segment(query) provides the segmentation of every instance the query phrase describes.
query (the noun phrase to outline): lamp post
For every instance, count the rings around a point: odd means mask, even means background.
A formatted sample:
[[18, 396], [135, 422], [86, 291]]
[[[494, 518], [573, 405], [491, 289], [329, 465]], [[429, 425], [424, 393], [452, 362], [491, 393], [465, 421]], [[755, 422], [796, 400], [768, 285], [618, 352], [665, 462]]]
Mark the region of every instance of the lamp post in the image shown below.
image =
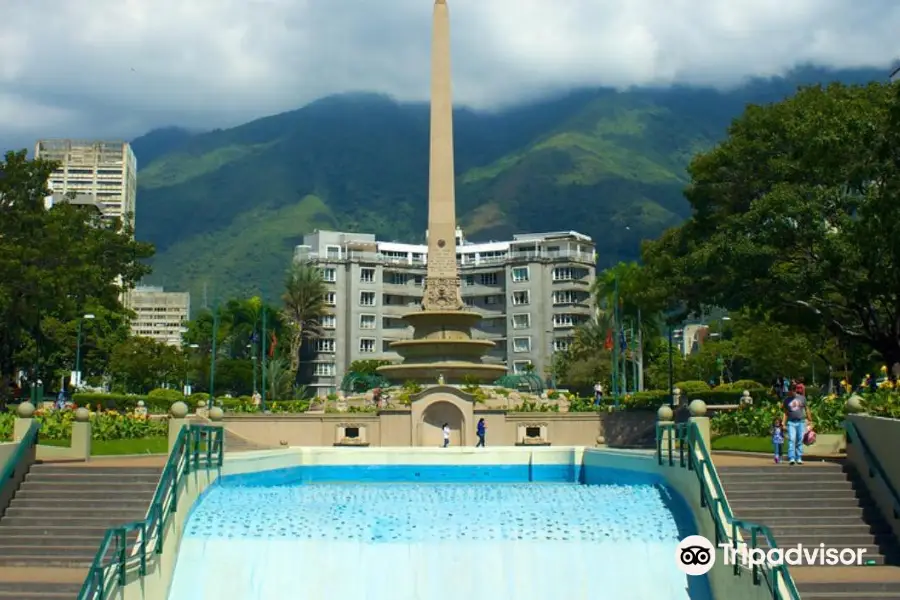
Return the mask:
[[261, 392], [261, 410], [264, 414], [266, 411], [266, 404], [267, 354], [266, 347], [267, 325], [267, 313], [265, 304], [262, 305], [262, 331], [261, 346], [261, 377], [262, 381]]
[[77, 328], [77, 332], [76, 353], [74, 375], [74, 385], [77, 389], [81, 384], [81, 354], [82, 332], [83, 323], [84, 319], [91, 320], [95, 318], [95, 314], [88, 313], [79, 318]]
[[210, 408], [214, 406], [215, 388], [214, 389], [215, 381], [216, 348], [219, 320], [219, 315], [218, 304], [214, 307], [213, 318], [212, 335], [210, 361], [209, 402], [207, 406]]
[[[190, 396], [192, 391], [191, 387], [190, 378], [190, 367], [189, 360], [186, 360], [185, 371], [185, 379], [184, 396]], [[188, 345], [188, 350], [194, 350], [199, 348], [199, 344], [193, 343]]]

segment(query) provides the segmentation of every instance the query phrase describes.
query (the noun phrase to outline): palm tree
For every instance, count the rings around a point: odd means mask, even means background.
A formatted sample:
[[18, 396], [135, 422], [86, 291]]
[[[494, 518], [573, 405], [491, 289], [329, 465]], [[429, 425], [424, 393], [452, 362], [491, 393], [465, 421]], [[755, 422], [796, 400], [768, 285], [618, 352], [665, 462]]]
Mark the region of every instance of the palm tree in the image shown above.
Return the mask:
[[295, 263], [289, 272], [285, 285], [285, 290], [282, 298], [284, 302], [284, 316], [290, 331], [290, 372], [295, 378], [299, 369], [300, 353], [303, 342], [321, 335], [320, 319], [326, 311], [326, 285], [318, 268], [309, 264]]

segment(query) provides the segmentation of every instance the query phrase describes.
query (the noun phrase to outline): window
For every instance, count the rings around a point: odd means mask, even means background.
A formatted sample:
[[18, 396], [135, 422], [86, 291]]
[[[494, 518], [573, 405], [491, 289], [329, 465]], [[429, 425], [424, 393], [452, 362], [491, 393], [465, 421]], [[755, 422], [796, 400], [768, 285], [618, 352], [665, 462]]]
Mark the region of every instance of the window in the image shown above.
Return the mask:
[[512, 270], [512, 281], [515, 283], [521, 283], [529, 281], [529, 269], [526, 265], [526, 267], [514, 267]]
[[503, 296], [485, 296], [484, 301], [485, 305], [497, 305], [502, 303]]
[[341, 251], [340, 246], [328, 245], [326, 248], [326, 256], [330, 259], [340, 259]]
[[529, 369], [532, 361], [524, 360], [518, 361], [513, 361], [513, 369], [515, 374], [522, 374], [527, 373]]
[[579, 302], [579, 296], [577, 292], [572, 290], [559, 290], [553, 292], [552, 299], [553, 297], [553, 304], [557, 305], [562, 304], [575, 304]]
[[569, 350], [571, 343], [570, 339], [555, 339], [553, 342], [553, 348], [554, 352], [565, 352]]
[[322, 279], [326, 282], [332, 283], [336, 282], [336, 269], [331, 267], [321, 268]]
[[463, 300], [464, 304], [469, 307], [474, 307], [475, 305], [475, 298], [473, 297], [464, 297]]
[[375, 353], [376, 345], [376, 340], [372, 338], [361, 338], [360, 340], [359, 349], [360, 353]]
[[519, 291], [513, 292], [512, 299], [512, 303], [516, 306], [529, 304], [530, 300], [530, 293], [527, 289], [523, 291]]
[[526, 329], [530, 327], [530, 314], [526, 313], [518, 314], [512, 316], [513, 326], [514, 329]]
[[482, 273], [480, 276], [480, 281], [481, 285], [488, 286], [494, 286], [498, 285], [498, 280], [497, 273]]
[[336, 315], [325, 314], [327, 315], [322, 315], [321, 320], [321, 325], [323, 329], [336, 329]]
[[466, 275], [464, 281], [465, 286], [474, 286], [475, 284], [475, 276], [473, 275]]
[[316, 351], [319, 353], [335, 353], [335, 340], [328, 338], [321, 338], [316, 340]]
[[522, 353], [531, 351], [531, 337], [517, 337], [513, 339], [513, 352]]
[[396, 272], [386, 272], [385, 275], [387, 280], [386, 283], [393, 285], [406, 285], [408, 280], [407, 275], [408, 274]]
[[568, 314], [554, 314], [553, 317], [553, 326], [556, 328], [569, 328], [575, 326], [575, 320], [572, 315]]
[[326, 292], [325, 297], [324, 303], [329, 306], [336, 306], [336, 292]]
[[314, 372], [315, 376], [322, 377], [331, 377], [335, 376], [336, 372], [335, 363], [316, 363]]
[[365, 267], [360, 269], [360, 282], [365, 283], [374, 283], [375, 279], [375, 269], [373, 268]]
[[367, 329], [371, 330], [376, 328], [376, 315], [372, 314], [360, 314], [360, 329]]
[[567, 267], [558, 267], [553, 269], [552, 276], [553, 281], [565, 281], [577, 279], [575, 269]]
[[360, 293], [360, 306], [375, 306], [376, 300], [376, 296], [375, 292], [364, 291]]
[[424, 281], [424, 277], [420, 275], [415, 275], [414, 278], [414, 285], [419, 287], [423, 286]]

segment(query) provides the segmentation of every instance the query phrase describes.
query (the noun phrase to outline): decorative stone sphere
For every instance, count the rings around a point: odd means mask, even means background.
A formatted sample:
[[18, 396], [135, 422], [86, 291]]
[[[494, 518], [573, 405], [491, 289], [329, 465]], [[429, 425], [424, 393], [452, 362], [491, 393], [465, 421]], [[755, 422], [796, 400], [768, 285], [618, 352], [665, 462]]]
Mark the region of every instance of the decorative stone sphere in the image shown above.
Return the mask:
[[674, 414], [672, 409], [669, 405], [665, 404], [661, 405], [657, 412], [659, 422], [660, 420], [665, 422], [672, 421], [674, 417]]
[[74, 414], [74, 418], [76, 422], [84, 423], [89, 421], [90, 417], [90, 413], [89, 410], [83, 407], [80, 407], [75, 410]]
[[688, 407], [690, 413], [692, 417], [702, 417], [706, 415], [707, 411], [707, 406], [704, 400], [696, 399], [691, 401]]
[[206, 408], [207, 404], [207, 401], [203, 399], [201, 399], [197, 402], [197, 406], [199, 409], [203, 409]]
[[18, 417], [26, 419], [33, 417], [35, 410], [35, 406], [29, 401], [23, 401], [18, 405], [17, 409], [17, 413]]
[[137, 403], [137, 407], [141, 408], [145, 407], [145, 403], [143, 400], [139, 400]]
[[672, 390], [673, 395], [678, 396], [680, 396], [682, 392], [680, 388], [674, 387]]
[[857, 394], [853, 394], [848, 399], [846, 403], [846, 409], [848, 413], [860, 413], [864, 411], [863, 398]]
[[209, 411], [208, 416], [211, 421], [218, 422], [223, 420], [224, 416], [224, 412], [221, 407], [213, 406]]
[[186, 417], [188, 413], [188, 408], [187, 404], [182, 401], [177, 401], [171, 405], [170, 410], [170, 415], [175, 418], [182, 419]]

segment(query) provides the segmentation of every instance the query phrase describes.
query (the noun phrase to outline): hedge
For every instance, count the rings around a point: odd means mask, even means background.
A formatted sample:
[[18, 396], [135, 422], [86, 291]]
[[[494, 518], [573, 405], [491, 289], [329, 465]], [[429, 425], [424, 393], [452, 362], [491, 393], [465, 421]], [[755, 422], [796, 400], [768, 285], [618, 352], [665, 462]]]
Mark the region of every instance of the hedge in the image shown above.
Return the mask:
[[[98, 405], [103, 410], [115, 410], [122, 413], [133, 413], [139, 401], [143, 401], [146, 409], [152, 414], [166, 414], [175, 401], [185, 401], [191, 410], [195, 409], [201, 401], [208, 401], [208, 394], [202, 393], [193, 394], [187, 399], [179, 393], [177, 397], [173, 395], [154, 394], [144, 396], [117, 394], [78, 393], [73, 396], [73, 402], [78, 406], [88, 406], [96, 410]], [[253, 405], [251, 397], [243, 396], [238, 398], [217, 398], [215, 403], [227, 412], [244, 413], [260, 412], [258, 408]], [[304, 400], [292, 401], [275, 401], [267, 402], [267, 409], [275, 413], [294, 413], [305, 412], [309, 406], [309, 402]]]
[[[92, 413], [90, 418], [92, 439], [99, 440], [140, 439], [166, 437], [168, 433], [168, 418], [155, 419], [111, 412], [105, 413]], [[44, 412], [39, 410], [35, 412], [35, 418], [40, 425], [39, 437], [44, 439], [59, 440], [71, 439], [72, 424], [74, 420], [74, 413], [70, 410]], [[0, 414], [0, 439], [11, 439], [14, 426], [15, 414], [10, 412]]]

